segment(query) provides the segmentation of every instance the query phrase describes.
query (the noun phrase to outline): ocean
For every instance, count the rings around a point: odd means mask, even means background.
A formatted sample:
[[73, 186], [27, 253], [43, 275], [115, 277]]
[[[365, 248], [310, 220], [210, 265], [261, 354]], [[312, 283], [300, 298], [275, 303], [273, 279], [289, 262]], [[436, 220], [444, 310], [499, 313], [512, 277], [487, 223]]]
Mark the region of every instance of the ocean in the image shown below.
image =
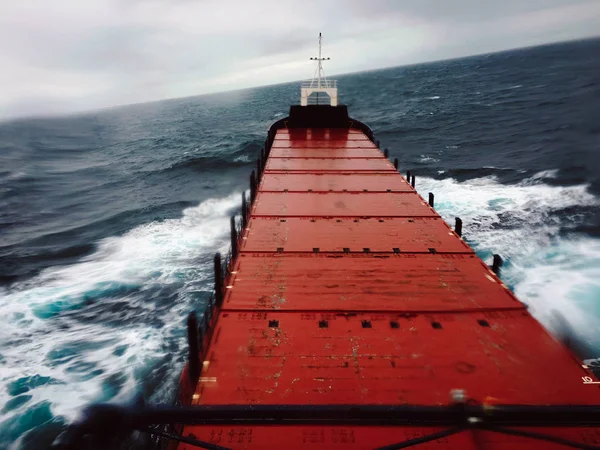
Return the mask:
[[[229, 216], [240, 211], [241, 193], [248, 188], [248, 178], [271, 124], [287, 114], [290, 105], [300, 102], [298, 82], [217, 94], [128, 106], [65, 117], [21, 119], [0, 123], [0, 448], [44, 449], [87, 403], [98, 401], [127, 401], [137, 394], [154, 403], [171, 401], [186, 355], [185, 318], [191, 310], [202, 312], [212, 286], [212, 255], [229, 246]], [[463, 237], [489, 263], [494, 252], [503, 256], [502, 278], [545, 327], [557, 333], [557, 313], [565, 319], [576, 333], [582, 359], [600, 358], [600, 40], [596, 39], [340, 76], [340, 101], [348, 105], [351, 116], [369, 125], [392, 158], [399, 158], [400, 171], [412, 170], [420, 195], [435, 193], [436, 209], [451, 225], [457, 215], [464, 221]]]

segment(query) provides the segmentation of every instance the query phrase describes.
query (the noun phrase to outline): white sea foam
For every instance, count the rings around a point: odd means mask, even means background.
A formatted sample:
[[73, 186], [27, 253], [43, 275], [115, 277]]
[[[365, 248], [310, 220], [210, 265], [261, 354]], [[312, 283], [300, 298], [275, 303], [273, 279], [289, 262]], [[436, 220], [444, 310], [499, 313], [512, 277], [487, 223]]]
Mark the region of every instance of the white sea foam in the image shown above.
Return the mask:
[[558, 216], [557, 212], [565, 208], [581, 206], [598, 206], [600, 202], [590, 193], [585, 185], [563, 187], [544, 185], [543, 180], [556, 176], [556, 171], [544, 171], [516, 185], [502, 185], [493, 176], [460, 182], [453, 179], [436, 180], [423, 178], [417, 180], [417, 188], [423, 195], [433, 191], [436, 195], [436, 210], [453, 226], [454, 217], [461, 217], [464, 223], [463, 235], [480, 255], [491, 262], [491, 253], [499, 253], [508, 262], [502, 270], [502, 277], [514, 290], [519, 299], [529, 305], [532, 313], [543, 325], [552, 330], [555, 324], [553, 311], [559, 311], [573, 327], [581, 339], [600, 349], [600, 326], [597, 319], [600, 315], [600, 304], [596, 303], [600, 295], [600, 240], [583, 236], [563, 236], [559, 233], [561, 226], [570, 218]]
[[240, 162], [247, 163], [251, 161], [251, 158], [247, 155], [241, 155], [234, 158], [233, 162]]
[[[72, 419], [81, 406], [95, 400], [117, 399], [134, 389], [142, 371], [155, 361], [165, 356], [165, 341], [173, 338], [175, 327], [181, 328], [190, 303], [181, 299], [191, 295], [203, 281], [212, 276], [211, 263], [198, 263], [199, 258], [218, 250], [223, 251], [228, 248], [228, 213], [240, 204], [241, 194], [236, 193], [225, 198], [205, 200], [199, 206], [185, 209], [181, 218], [149, 223], [135, 228], [120, 237], [111, 237], [100, 241], [95, 252], [72, 265], [45, 270], [38, 276], [7, 291], [0, 292], [0, 362], [0, 406], [11, 398], [7, 391], [8, 384], [20, 378], [39, 376], [54, 380], [26, 392], [33, 397], [22, 406], [0, 415], [0, 434], [5, 420], [40, 402], [50, 401], [53, 414]], [[57, 313], [86, 307], [92, 301], [109, 306], [115, 299], [135, 302], [143, 314], [148, 313], [148, 322], [152, 322], [154, 303], [137, 294], [158, 287], [173, 287], [180, 299], [169, 309], [162, 328], [136, 321], [136, 326], [118, 328], [98, 320], [83, 321], [69, 320], [62, 315], [59, 328]], [[116, 396], [105, 392], [108, 380], [120, 376], [122, 387]]]
[[439, 159], [434, 158], [430, 156], [424, 155], [420, 155], [419, 160], [419, 162], [424, 163], [435, 162], [439, 162]]

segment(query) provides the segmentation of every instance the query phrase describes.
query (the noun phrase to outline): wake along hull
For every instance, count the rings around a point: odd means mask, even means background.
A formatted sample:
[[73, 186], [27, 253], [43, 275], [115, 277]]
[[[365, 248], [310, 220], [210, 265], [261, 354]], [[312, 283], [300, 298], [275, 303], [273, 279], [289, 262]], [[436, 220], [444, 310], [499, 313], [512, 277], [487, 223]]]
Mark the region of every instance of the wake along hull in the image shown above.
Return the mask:
[[[440, 432], [457, 423], [453, 417], [488, 416], [530, 432], [542, 433], [592, 445], [600, 444], [599, 429], [545, 419], [525, 405], [598, 405], [599, 391], [592, 374], [560, 343], [550, 336], [494, 273], [416, 191], [379, 149], [368, 126], [348, 118], [345, 107], [293, 107], [289, 117], [276, 123], [270, 131], [240, 229], [232, 229], [233, 252], [222, 268], [217, 260], [216, 300], [201, 329], [199, 345], [181, 378], [180, 404], [205, 407], [206, 418], [177, 429], [182, 435], [204, 441], [217, 448], [252, 449], [281, 448], [297, 449], [378, 448]], [[567, 446], [504, 433], [472, 428], [423, 443], [415, 448], [476, 449], [563, 449]], [[516, 404], [514, 415], [501, 416]], [[198, 448], [180, 442], [178, 449]]]

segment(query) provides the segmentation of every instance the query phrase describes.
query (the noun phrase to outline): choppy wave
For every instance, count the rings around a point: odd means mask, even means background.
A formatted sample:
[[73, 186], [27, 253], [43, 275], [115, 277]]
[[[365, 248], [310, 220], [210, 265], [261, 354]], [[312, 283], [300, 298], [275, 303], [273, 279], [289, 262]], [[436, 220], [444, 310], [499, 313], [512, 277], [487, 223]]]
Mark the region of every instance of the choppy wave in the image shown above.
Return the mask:
[[[5, 369], [1, 372], [0, 381], [6, 389], [0, 389], [0, 404], [6, 405], [0, 415], [0, 441], [11, 440], [25, 432], [23, 415], [35, 408], [49, 409], [53, 420], [71, 420], [83, 404], [93, 401], [117, 400], [123, 396], [129, 396], [159, 365], [177, 365], [177, 357], [185, 347], [182, 340], [183, 316], [193, 308], [202, 309], [205, 285], [212, 276], [210, 254], [227, 247], [228, 215], [239, 206], [240, 193], [223, 198], [208, 199], [197, 206], [185, 209], [181, 218], [149, 223], [135, 228], [122, 236], [107, 238], [99, 242], [96, 251], [72, 265], [49, 268], [36, 277], [0, 292], [0, 340], [3, 344], [0, 358]], [[176, 374], [180, 368], [174, 367], [172, 372]]]
[[502, 277], [520, 299], [528, 305], [533, 315], [551, 331], [556, 331], [553, 310], [561, 313], [591, 348], [597, 348], [600, 341], [600, 326], [596, 318], [600, 311], [597, 301], [600, 296], [600, 239], [573, 234], [564, 234], [563, 229], [569, 225], [569, 221], [578, 222], [577, 210], [598, 207], [600, 203], [586, 185], [564, 186], [552, 186], [542, 183], [545, 179], [553, 177], [556, 173], [546, 171], [535, 174], [515, 185], [500, 184], [495, 176], [489, 176], [460, 182], [451, 178], [440, 180], [425, 178], [419, 180], [418, 190], [423, 194], [430, 192], [436, 193], [436, 209], [450, 224], [454, 224], [454, 217], [461, 217], [464, 223], [463, 236], [482, 258], [490, 262], [493, 253], [499, 253], [505, 261], [502, 271]]

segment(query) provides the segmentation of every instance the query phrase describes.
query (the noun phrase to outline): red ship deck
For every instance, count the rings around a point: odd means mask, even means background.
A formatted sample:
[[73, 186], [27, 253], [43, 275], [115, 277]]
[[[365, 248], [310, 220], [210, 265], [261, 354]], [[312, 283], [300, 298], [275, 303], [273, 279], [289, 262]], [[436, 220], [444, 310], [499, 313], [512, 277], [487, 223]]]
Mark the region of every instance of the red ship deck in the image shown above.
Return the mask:
[[[191, 404], [200, 405], [449, 405], [451, 390], [463, 389], [472, 403], [490, 405], [585, 405], [598, 403], [598, 384], [590, 384], [592, 374], [560, 343], [551, 337], [535, 320], [495, 274], [404, 179], [362, 131], [350, 129], [285, 129], [277, 131], [230, 273], [225, 282], [225, 294]], [[187, 425], [182, 434], [233, 449], [364, 449], [384, 446], [440, 431], [441, 427], [405, 426], [366, 426], [274, 425]], [[417, 449], [566, 449], [564, 445], [473, 429], [413, 447]], [[600, 433], [596, 428], [560, 428], [538, 427], [533, 430], [598, 446]], [[181, 444], [178, 448], [193, 450], [192, 446]]]

